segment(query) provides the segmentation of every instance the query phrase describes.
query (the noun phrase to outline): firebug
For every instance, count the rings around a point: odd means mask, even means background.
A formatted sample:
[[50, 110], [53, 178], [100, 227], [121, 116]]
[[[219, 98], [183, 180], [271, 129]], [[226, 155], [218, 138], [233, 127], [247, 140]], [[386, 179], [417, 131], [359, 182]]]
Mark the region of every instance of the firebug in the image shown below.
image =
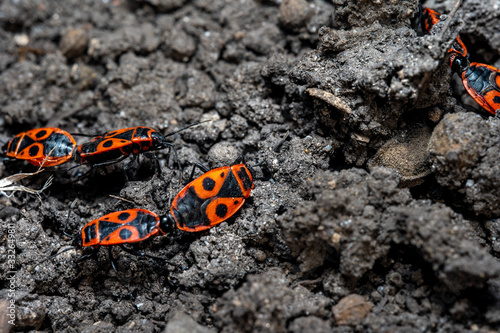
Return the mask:
[[453, 53], [450, 57], [450, 61], [452, 70], [460, 75], [464, 86], [470, 96], [483, 108], [491, 114], [495, 114], [496, 110], [500, 109], [500, 71], [495, 67], [488, 65], [474, 62], [470, 63], [467, 58], [461, 56]]
[[242, 206], [250, 194], [254, 187], [253, 176], [254, 172], [253, 167], [261, 164], [259, 163], [253, 166], [246, 166], [241, 155], [231, 166], [226, 166], [214, 169], [209, 171], [201, 165], [195, 164], [199, 168], [206, 172], [189, 183], [180, 191], [174, 199], [171, 208], [169, 218], [173, 219], [179, 229], [190, 232], [195, 232], [205, 230], [214, 226], [226, 220], [236, 213]]
[[15, 136], [2, 147], [1, 155], [14, 159], [25, 160], [29, 163], [34, 165], [47, 167], [59, 165], [71, 159], [75, 150], [76, 143], [73, 137], [67, 132], [58, 128], [52, 127], [39, 128], [20, 133]]

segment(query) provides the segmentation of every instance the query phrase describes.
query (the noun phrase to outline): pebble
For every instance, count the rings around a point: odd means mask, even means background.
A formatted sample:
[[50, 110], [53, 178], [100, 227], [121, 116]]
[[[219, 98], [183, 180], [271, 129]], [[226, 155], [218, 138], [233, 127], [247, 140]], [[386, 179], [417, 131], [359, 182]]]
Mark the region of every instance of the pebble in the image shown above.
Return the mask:
[[356, 294], [351, 294], [344, 297], [332, 308], [333, 314], [338, 325], [356, 325], [360, 323], [369, 313], [373, 307], [372, 303], [365, 300], [363, 296]]

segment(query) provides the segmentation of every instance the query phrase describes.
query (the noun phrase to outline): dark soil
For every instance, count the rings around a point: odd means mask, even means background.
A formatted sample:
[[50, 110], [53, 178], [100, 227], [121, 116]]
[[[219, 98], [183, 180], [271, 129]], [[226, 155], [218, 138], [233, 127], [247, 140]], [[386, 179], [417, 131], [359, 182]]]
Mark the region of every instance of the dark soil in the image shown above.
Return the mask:
[[[6, 314], [10, 299], [18, 306], [15, 328], [0, 320], [0, 330], [29, 331], [138, 332], [496, 332], [500, 327], [500, 119], [486, 115], [467, 95], [456, 75], [452, 77], [445, 54], [459, 30], [473, 60], [500, 67], [500, 10], [496, 1], [464, 0], [454, 17], [444, 17], [427, 36], [416, 31], [417, 1], [321, 0], [114, 0], [98, 1], [0, 0], [0, 136], [2, 141], [31, 128], [55, 126], [72, 133], [99, 134], [115, 129], [143, 125], [168, 133], [200, 120], [213, 120], [170, 137], [178, 152], [184, 177], [181, 185], [174, 160], [165, 153], [158, 154], [167, 186], [147, 157], [92, 170], [86, 178], [87, 166], [67, 170], [74, 162], [35, 176], [23, 184], [38, 189], [53, 172], [54, 182], [40, 198], [22, 194], [0, 200], [0, 253], [7, 253], [8, 229], [16, 228], [16, 258], [14, 270], [1, 256], [0, 312]], [[122, 283], [111, 268], [107, 250], [103, 248], [87, 261], [75, 262], [84, 251], [74, 249], [41, 264], [41, 260], [71, 245], [63, 230], [70, 204], [77, 199], [68, 228], [75, 235], [88, 221], [117, 210], [140, 207], [165, 215], [175, 194], [185, 185], [194, 162], [213, 168], [230, 164], [241, 153], [249, 163], [263, 162], [251, 197], [234, 217], [203, 233], [186, 233], [179, 230], [137, 245], [136, 249], [171, 260], [175, 266], [158, 260], [138, 258], [113, 248]], [[4, 161], [0, 178], [22, 171], [31, 172], [37, 168], [14, 161]], [[442, 13], [450, 13], [456, 1], [435, 0], [423, 4]], [[11, 276], [15, 281], [15, 296], [9, 295]], [[78, 144], [89, 138], [76, 136]]]

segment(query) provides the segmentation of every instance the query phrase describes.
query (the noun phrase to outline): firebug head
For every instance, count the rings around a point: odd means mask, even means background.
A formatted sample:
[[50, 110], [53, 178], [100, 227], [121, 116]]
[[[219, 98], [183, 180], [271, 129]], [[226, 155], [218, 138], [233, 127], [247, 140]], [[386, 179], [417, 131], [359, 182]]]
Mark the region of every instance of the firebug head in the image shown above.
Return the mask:
[[171, 215], [169, 214], [168, 214], [164, 216], [160, 216], [160, 220], [159, 227], [161, 233], [166, 234], [171, 231], [172, 231], [174, 224], [175, 226], [175, 221]]
[[454, 53], [452, 53], [449, 60], [450, 66], [452, 70], [452, 71], [460, 74], [466, 70], [469, 66], [469, 61], [464, 57], [458, 54]]
[[156, 131], [155, 131], [151, 133], [151, 144], [152, 142], [151, 150], [157, 150], [165, 148], [171, 145], [162, 134]]
[[73, 238], [72, 245], [73, 247], [78, 248], [82, 248], [83, 246], [83, 242], [80, 234], [78, 234]]

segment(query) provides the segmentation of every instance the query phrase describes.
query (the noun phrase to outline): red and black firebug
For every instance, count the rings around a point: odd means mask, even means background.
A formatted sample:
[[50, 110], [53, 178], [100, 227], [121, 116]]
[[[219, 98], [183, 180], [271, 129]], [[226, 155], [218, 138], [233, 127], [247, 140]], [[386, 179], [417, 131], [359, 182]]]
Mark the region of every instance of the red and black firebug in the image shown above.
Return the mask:
[[71, 159], [75, 150], [76, 143], [73, 137], [67, 132], [58, 128], [53, 127], [39, 128], [20, 133], [3, 145], [1, 155], [15, 159], [24, 160], [36, 166], [50, 167], [62, 164]]

